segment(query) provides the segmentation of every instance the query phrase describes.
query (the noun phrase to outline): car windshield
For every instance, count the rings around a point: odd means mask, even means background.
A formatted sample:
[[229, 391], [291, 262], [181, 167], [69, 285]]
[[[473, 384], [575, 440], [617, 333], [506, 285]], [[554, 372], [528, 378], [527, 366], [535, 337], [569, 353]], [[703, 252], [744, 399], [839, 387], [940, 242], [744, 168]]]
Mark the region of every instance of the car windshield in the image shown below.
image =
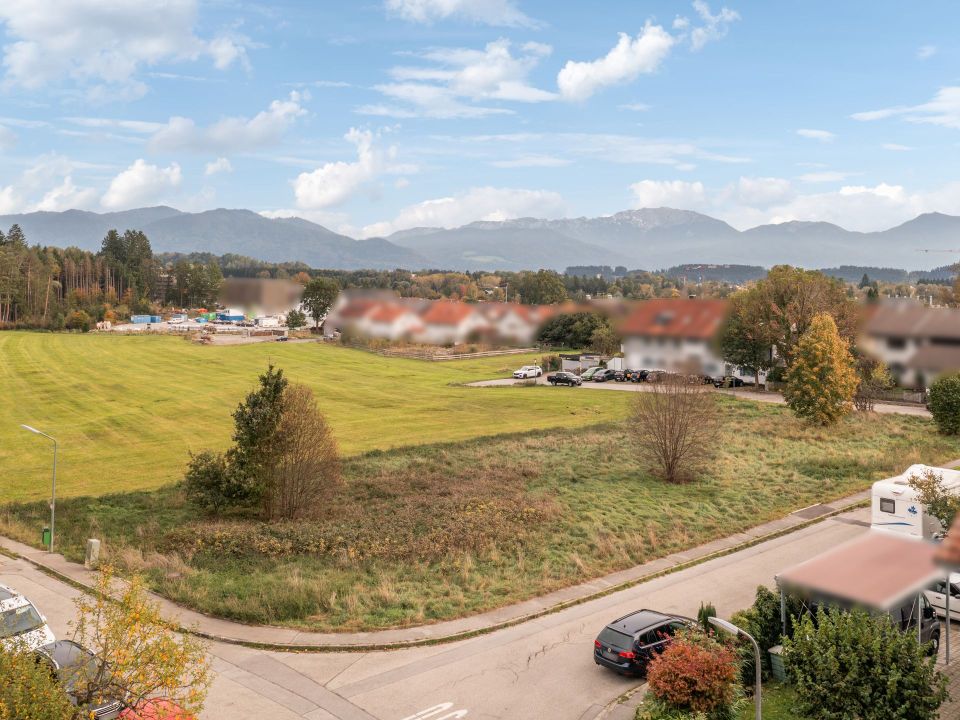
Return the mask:
[[0, 637], [8, 638], [25, 634], [42, 626], [44, 622], [34, 607], [28, 604], [24, 606], [0, 612]]

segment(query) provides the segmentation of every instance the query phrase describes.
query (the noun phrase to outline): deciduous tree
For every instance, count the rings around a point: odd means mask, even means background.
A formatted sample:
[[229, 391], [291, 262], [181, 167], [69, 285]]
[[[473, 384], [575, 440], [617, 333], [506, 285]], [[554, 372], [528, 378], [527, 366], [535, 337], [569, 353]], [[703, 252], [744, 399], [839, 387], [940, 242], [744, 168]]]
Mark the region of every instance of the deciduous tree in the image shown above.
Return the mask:
[[633, 445], [655, 475], [669, 482], [686, 482], [692, 480], [711, 456], [716, 445], [719, 422], [715, 397], [702, 385], [681, 377], [669, 377], [652, 385], [650, 392], [636, 393], [631, 415], [628, 421], [637, 441]]
[[304, 313], [296, 309], [292, 309], [287, 315], [287, 325], [290, 331], [295, 331], [305, 326], [306, 322], [306, 317]]
[[315, 323], [315, 327], [319, 327], [320, 322], [324, 319], [335, 301], [341, 289], [338, 281], [324, 277], [319, 277], [311, 280], [306, 287], [303, 294], [302, 301], [304, 307], [313, 319]]
[[815, 317], [797, 345], [787, 372], [787, 383], [784, 394], [787, 403], [797, 416], [819, 425], [831, 425], [852, 410], [852, 400], [858, 385], [858, 380], [853, 360], [846, 341], [840, 337], [835, 323], [830, 315], [822, 313]]
[[287, 387], [283, 394], [283, 407], [279, 423], [271, 445], [272, 457], [266, 468], [265, 515], [270, 519], [296, 519], [316, 514], [322, 501], [340, 481], [340, 462], [337, 444], [330, 427], [319, 411], [312, 391], [305, 385], [295, 384]]
[[0, 647], [0, 720], [79, 720], [77, 709], [70, 703], [63, 689], [44, 666], [39, 664], [33, 652], [24, 647]]
[[97, 652], [97, 661], [84, 669], [76, 688], [82, 698], [93, 699], [120, 695], [126, 704], [135, 707], [148, 698], [161, 697], [174, 702], [191, 715], [200, 715], [212, 677], [206, 644], [190, 633], [176, 634], [161, 616], [158, 604], [149, 598], [142, 578], [136, 576], [125, 582], [118, 581], [109, 567], [98, 572], [93, 594], [80, 594], [76, 600], [77, 618], [74, 627], [75, 641]]

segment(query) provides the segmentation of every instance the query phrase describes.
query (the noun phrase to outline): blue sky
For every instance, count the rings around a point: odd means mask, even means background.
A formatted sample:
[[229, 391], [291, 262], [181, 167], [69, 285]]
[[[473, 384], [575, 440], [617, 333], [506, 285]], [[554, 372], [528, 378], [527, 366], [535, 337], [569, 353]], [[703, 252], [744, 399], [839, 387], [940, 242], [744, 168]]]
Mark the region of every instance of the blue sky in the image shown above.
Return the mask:
[[920, 10], [899, 2], [655, 2], [608, 0], [599, 3], [528, 0], [389, 0], [250, 3], [230, 0], [6, 0], [0, 4], [0, 213], [77, 208], [102, 211], [165, 203], [188, 211], [240, 206], [271, 215], [299, 215], [360, 238], [420, 225], [455, 226], [479, 219], [605, 215], [634, 207], [674, 206], [706, 212], [739, 227], [794, 219], [834, 221], [851, 229], [880, 230], [932, 210], [960, 214], [960, 3], [928, 1]]

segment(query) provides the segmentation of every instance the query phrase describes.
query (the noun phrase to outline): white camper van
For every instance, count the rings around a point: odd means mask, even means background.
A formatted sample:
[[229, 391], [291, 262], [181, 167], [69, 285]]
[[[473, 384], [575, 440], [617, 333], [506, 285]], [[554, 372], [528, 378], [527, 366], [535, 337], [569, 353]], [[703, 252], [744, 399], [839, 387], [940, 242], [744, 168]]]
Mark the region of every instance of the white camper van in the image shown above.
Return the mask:
[[917, 464], [911, 466], [901, 475], [875, 482], [872, 489], [871, 512], [871, 528], [899, 533], [918, 538], [928, 539], [944, 531], [939, 521], [926, 513], [926, 507], [915, 500], [915, 491], [907, 484], [911, 476], [921, 476], [928, 471], [932, 471], [941, 477], [945, 489], [954, 492], [960, 492], [960, 471]]

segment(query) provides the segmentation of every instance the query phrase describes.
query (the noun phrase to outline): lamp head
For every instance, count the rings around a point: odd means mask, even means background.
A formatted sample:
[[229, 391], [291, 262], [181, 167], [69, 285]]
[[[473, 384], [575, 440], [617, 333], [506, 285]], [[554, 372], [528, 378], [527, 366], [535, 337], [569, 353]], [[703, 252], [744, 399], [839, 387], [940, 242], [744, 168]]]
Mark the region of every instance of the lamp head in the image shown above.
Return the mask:
[[42, 433], [38, 430], [28, 425], [22, 424], [21, 423], [20, 427], [33, 433], [37, 434], [41, 434]]
[[730, 622], [717, 617], [709, 617], [708, 622], [718, 628], [726, 631], [738, 637], [742, 632], [740, 628]]

